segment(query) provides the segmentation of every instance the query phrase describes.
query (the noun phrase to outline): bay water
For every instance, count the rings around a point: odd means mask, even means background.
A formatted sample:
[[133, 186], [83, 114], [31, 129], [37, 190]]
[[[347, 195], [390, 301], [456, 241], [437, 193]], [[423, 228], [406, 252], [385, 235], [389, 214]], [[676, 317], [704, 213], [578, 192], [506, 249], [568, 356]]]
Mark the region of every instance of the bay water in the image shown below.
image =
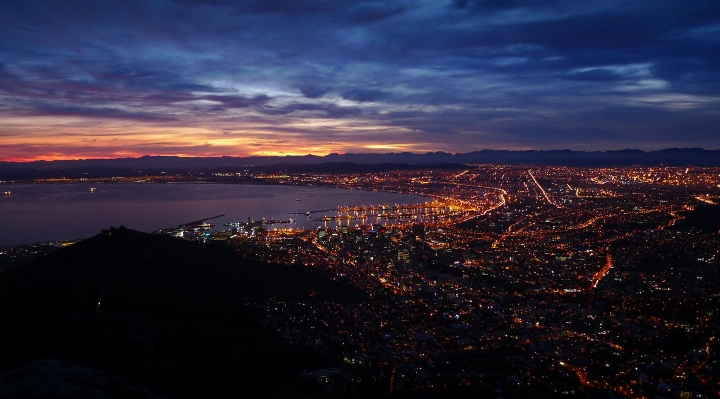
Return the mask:
[[[243, 222], [267, 219], [283, 220], [294, 219], [293, 223], [268, 226], [310, 229], [323, 226], [325, 222], [311, 220], [338, 213], [326, 210], [352, 205], [418, 204], [426, 202], [430, 198], [414, 195], [332, 188], [297, 186], [183, 183], [141, 184], [108, 183], [104, 184], [26, 184], [2, 186], [2, 191], [10, 191], [9, 195], [0, 196], [0, 247], [92, 237], [103, 229], [121, 225], [140, 231], [151, 232], [223, 214], [226, 216], [207, 221], [215, 224], [214, 230], [223, 230], [226, 222]], [[378, 222], [374, 219], [342, 222], [350, 225]], [[314, 212], [310, 218], [304, 212]]]

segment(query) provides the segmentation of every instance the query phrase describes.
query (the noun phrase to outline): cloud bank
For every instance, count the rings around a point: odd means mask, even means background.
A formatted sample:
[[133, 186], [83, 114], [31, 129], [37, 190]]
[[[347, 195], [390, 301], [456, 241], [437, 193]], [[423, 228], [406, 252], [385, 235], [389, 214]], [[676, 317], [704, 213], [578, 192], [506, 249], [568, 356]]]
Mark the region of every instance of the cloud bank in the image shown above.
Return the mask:
[[58, 1], [2, 1], [0, 9], [0, 158], [8, 160], [156, 154], [173, 155], [270, 155], [342, 152], [436, 151], [461, 152], [483, 149], [599, 149], [689, 147], [720, 149], [720, 3], [713, 0], [647, 2], [562, 0], [550, 1], [368, 1], [282, 0], [245, 2], [180, 0], [144, 2]]

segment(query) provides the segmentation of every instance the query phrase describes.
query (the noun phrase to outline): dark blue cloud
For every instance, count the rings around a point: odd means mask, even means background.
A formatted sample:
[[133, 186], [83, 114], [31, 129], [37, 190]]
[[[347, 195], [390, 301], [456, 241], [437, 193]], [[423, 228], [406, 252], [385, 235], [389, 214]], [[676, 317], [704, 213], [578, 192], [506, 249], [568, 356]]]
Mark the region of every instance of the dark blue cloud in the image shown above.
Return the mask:
[[207, 95], [200, 98], [200, 99], [212, 101], [221, 103], [224, 107], [231, 108], [246, 108], [263, 105], [271, 99], [268, 96], [262, 95], [250, 98], [241, 96], [215, 95]]
[[370, 102], [383, 100], [389, 96], [389, 93], [380, 90], [354, 89], [353, 90], [349, 90], [341, 94], [344, 99], [360, 102]]
[[321, 97], [329, 91], [327, 88], [313, 84], [299, 84], [299, 89], [304, 96], [308, 98], [317, 98]]
[[600, 81], [615, 81], [619, 80], [624, 79], [624, 76], [615, 71], [607, 69], [586, 69], [588, 70], [572, 71], [564, 75], [564, 79], [575, 80]]
[[[306, 117], [312, 118], [321, 116], [331, 118], [344, 118], [354, 116], [362, 115], [362, 110], [354, 107], [342, 107], [332, 104], [309, 104], [295, 103], [280, 107], [266, 106], [259, 109], [260, 112], [269, 115], [288, 115], [298, 111], [308, 111], [312, 113], [310, 115], [306, 114]], [[316, 116], [312, 116], [313, 112]]]
[[118, 119], [139, 121], [160, 122], [168, 122], [176, 119], [162, 114], [154, 114], [150, 112], [144, 112], [139, 110], [127, 111], [115, 108], [102, 107], [60, 106], [41, 104], [37, 104], [20, 114], [43, 116], [68, 116], [89, 118]]
[[307, 118], [378, 127], [378, 143], [392, 130], [396, 141], [419, 142], [448, 149], [448, 136], [457, 137], [456, 151], [495, 146], [558, 148], [599, 146], [603, 149], [637, 146], [651, 150], [663, 145], [720, 147], [716, 115], [720, 114], [720, 2], [713, 0], [643, 2], [566, 0], [541, 0], [353, 1], [315, 0], [227, 1], [166, 0], [149, 2], [45, 1], [0, 1], [0, 109], [4, 115], [69, 115], [155, 121], [164, 119], [202, 125], [251, 120], [282, 138], [290, 125]]

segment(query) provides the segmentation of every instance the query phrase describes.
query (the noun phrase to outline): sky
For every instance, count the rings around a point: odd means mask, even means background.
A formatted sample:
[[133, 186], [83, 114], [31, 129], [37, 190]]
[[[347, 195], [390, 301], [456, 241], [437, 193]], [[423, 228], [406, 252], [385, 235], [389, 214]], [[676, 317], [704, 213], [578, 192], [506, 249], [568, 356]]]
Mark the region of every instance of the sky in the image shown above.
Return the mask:
[[187, 0], [127, 1], [4, 1], [0, 1], [0, 161], [133, 157], [145, 155], [228, 156], [447, 151], [453, 153], [490, 149], [655, 150], [672, 147], [720, 148], [720, 0], [547, 0], [480, 0], [354, 1], [320, 0], [199, 1]]

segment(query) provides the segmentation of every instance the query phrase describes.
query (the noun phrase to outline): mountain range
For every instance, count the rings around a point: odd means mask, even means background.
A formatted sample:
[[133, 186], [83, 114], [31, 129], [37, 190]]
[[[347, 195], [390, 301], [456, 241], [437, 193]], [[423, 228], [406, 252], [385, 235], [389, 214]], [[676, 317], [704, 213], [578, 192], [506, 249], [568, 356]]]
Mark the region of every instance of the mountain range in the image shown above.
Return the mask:
[[[417, 166], [424, 166], [448, 164], [478, 164], [485, 163], [519, 165], [582, 166], [586, 167], [642, 165], [647, 166], [720, 166], [720, 150], [707, 150], [699, 148], [672, 148], [648, 152], [630, 149], [615, 151], [528, 150], [523, 151], [487, 150], [464, 153], [429, 152], [422, 154], [408, 152], [380, 154], [375, 153], [359, 154], [340, 154], [273, 157], [202, 157], [146, 156], [137, 158], [93, 159], [21, 162], [0, 162], [0, 180], [26, 179], [50, 177], [93, 177], [154, 175], [163, 173], [204, 173], [222, 170], [247, 170], [280, 171], [288, 169], [288, 165], [349, 164], [366, 165], [374, 164]], [[334, 166], [326, 169], [330, 171], [338, 171]]]

